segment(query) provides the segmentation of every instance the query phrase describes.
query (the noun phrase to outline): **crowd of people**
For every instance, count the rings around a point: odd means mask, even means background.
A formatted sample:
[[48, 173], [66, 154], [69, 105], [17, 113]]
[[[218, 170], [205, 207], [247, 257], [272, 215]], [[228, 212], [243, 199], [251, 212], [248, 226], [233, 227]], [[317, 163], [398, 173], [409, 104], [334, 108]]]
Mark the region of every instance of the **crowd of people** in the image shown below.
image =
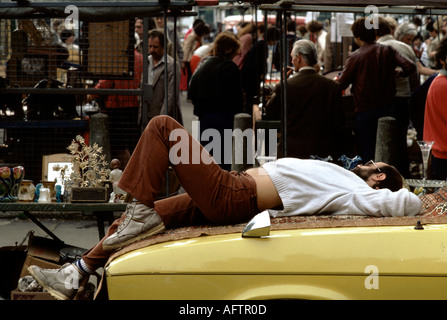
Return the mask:
[[[410, 216], [422, 213], [422, 203], [418, 196], [404, 188], [403, 174], [393, 165], [373, 162], [377, 119], [388, 114], [397, 118], [400, 139], [413, 118], [409, 117], [411, 96], [421, 87], [425, 89], [423, 139], [436, 141], [432, 152], [434, 173], [444, 180], [447, 144], [444, 130], [447, 113], [444, 109], [447, 98], [447, 38], [442, 38], [432, 52], [426, 54], [435, 58], [435, 70], [425, 65], [420, 58], [423, 53], [415, 50], [413, 44], [420, 42], [416, 27], [410, 24], [395, 26], [385, 19], [380, 19], [378, 28], [367, 28], [366, 18], [359, 18], [352, 25], [353, 49], [338, 77], [333, 79], [321, 75], [322, 55], [318, 38], [325, 35], [316, 23], [309, 31], [311, 37], [304, 39], [294, 39], [289, 49], [291, 66], [287, 74], [287, 110], [288, 138], [292, 148], [286, 158], [279, 154], [278, 160], [243, 172], [227, 171], [216, 163], [202, 145], [173, 118], [165, 115], [154, 116], [144, 130], [118, 185], [133, 198], [122, 216], [113, 223], [104, 238], [74, 263], [65, 265], [59, 269], [45, 269], [35, 266], [28, 267], [29, 272], [46, 290], [59, 299], [72, 299], [76, 293], [77, 286], [66, 286], [67, 277], [80, 281], [105, 264], [112, 252], [124, 246], [169, 228], [205, 224], [231, 224], [245, 222], [261, 211], [268, 210], [271, 216], [288, 216], [306, 214], [347, 214], [377, 216]], [[259, 50], [258, 41], [265, 41], [273, 48], [279, 36], [274, 27], [264, 33], [262, 29], [252, 27], [245, 41], [253, 43], [243, 51], [241, 37], [228, 29], [218, 34], [209, 51], [191, 75], [188, 93], [194, 105], [194, 111], [208, 128], [231, 129], [230, 117], [246, 108], [247, 90], [244, 84], [243, 68], [252, 63], [251, 50]], [[343, 124], [342, 93], [349, 85], [353, 94], [358, 133], [359, 150], [365, 163], [349, 170], [335, 164], [307, 158], [314, 154], [323, 156], [337, 151], [337, 133]], [[186, 192], [163, 200], [157, 200], [158, 191], [162, 185], [168, 165], [172, 167]], [[155, 68], [163, 59], [163, 34], [156, 29], [149, 32], [150, 68]], [[194, 27], [187, 39], [191, 38], [183, 48], [184, 69], [191, 65], [191, 48], [200, 47], [203, 35]], [[280, 86], [277, 86], [266, 106], [266, 117], [275, 119], [281, 111]], [[178, 142], [169, 138], [174, 131], [187, 140], [185, 144], [186, 161], [172, 161], [172, 153]], [[411, 81], [425, 72], [432, 78], [430, 87]], [[195, 152], [201, 155], [198, 163], [189, 162]], [[168, 68], [175, 70], [171, 56], [167, 62]], [[251, 98], [254, 104], [259, 87]], [[240, 31], [250, 28], [241, 26]]]
[[[337, 140], [346, 140], [341, 129], [344, 123], [343, 114], [343, 99], [334, 98], [322, 104], [318, 93], [324, 91], [320, 85], [310, 85], [307, 80], [302, 82], [308, 86], [300, 86], [297, 82], [301, 77], [300, 68], [315, 69], [317, 75], [325, 75], [339, 69], [339, 75], [336, 80], [343, 90], [349, 87], [354, 103], [356, 141], [354, 149], [365, 162], [375, 158], [377, 122], [380, 117], [393, 116], [397, 123], [397, 167], [405, 178], [411, 177], [410, 162], [407, 151], [407, 128], [415, 127], [419, 140], [429, 138], [424, 136], [425, 103], [429, 86], [442, 68], [436, 64], [436, 53], [447, 28], [447, 21], [441, 17], [437, 20], [427, 19], [423, 24], [419, 19], [399, 24], [392, 17], [380, 18], [379, 27], [365, 30], [360, 27], [366, 21], [358, 19], [352, 27], [353, 37], [349, 55], [343, 63], [343, 68], [334, 64], [330, 30], [326, 24], [314, 20], [299, 28], [291, 19], [287, 25], [287, 47], [290, 58], [289, 65], [295, 74], [287, 83], [287, 120], [288, 156], [307, 158], [314, 156], [322, 157], [337, 156], [347, 152]], [[238, 108], [240, 101], [226, 109], [226, 115], [219, 124], [221, 128], [231, 129], [231, 121], [227, 120], [237, 112], [252, 113], [253, 107], [261, 102], [259, 98], [262, 94], [260, 84], [269, 68], [275, 68], [280, 72], [279, 43], [280, 34], [275, 26], [270, 26], [264, 31], [264, 25], [254, 25], [248, 22], [242, 22], [232, 31], [240, 42], [239, 52], [231, 59], [240, 71], [240, 76], [233, 75], [237, 89], [227, 91], [227, 86], [214, 82], [209, 82], [224, 91], [227, 99], [221, 101], [228, 101], [230, 95], [237, 99], [243, 96], [243, 108]], [[203, 99], [199, 98], [203, 81], [203, 73], [212, 73], [211, 64], [203, 63], [204, 68], [196, 76], [192, 75], [188, 82], [193, 88], [194, 94], [188, 94], [195, 107], [195, 113], [199, 118], [204, 115]], [[309, 58], [309, 52], [294, 55], [293, 48], [299, 39], [310, 40], [318, 57], [309, 64], [303, 65], [294, 63], [294, 58], [301, 57]], [[263, 119], [280, 120], [281, 108], [280, 89], [278, 85], [263, 110]], [[218, 118], [222, 113], [223, 107], [213, 108], [213, 104], [208, 101], [206, 111]], [[209, 56], [213, 56], [212, 43], [207, 50]], [[441, 147], [442, 142], [438, 142], [434, 150]], [[206, 61], [207, 57], [202, 55], [199, 60]], [[327, 108], [327, 112], [321, 112], [321, 108]], [[433, 178], [445, 179], [433, 174]], [[279, 153], [283, 152], [280, 144]], [[270, 60], [272, 65], [266, 67]], [[301, 50], [307, 46], [301, 45]]]
[[[435, 141], [433, 149], [433, 178], [444, 180], [447, 169], [438, 169], [447, 157], [447, 144], [442, 141], [441, 134], [432, 128], [434, 122], [439, 124], [437, 105], [442, 101], [442, 96], [433, 101], [431, 85], [443, 69], [438, 54], [447, 30], [447, 16], [434, 19], [429, 17], [423, 22], [419, 19], [399, 24], [392, 17], [380, 17], [378, 27], [365, 30], [361, 26], [366, 21], [359, 19], [352, 26], [353, 39], [347, 56], [338, 66], [334, 54], [334, 44], [331, 40], [331, 29], [328, 23], [314, 20], [298, 27], [293, 19], [288, 19], [286, 46], [289, 59], [284, 65], [291, 70], [287, 85], [287, 152], [279, 145], [279, 154], [302, 158], [336, 156], [350, 152], [338, 141], [347, 140], [342, 131], [345, 99], [339, 93], [349, 88], [353, 99], [355, 119], [355, 140], [354, 151], [366, 162], [375, 158], [377, 120], [384, 116], [393, 116], [397, 123], [397, 161], [396, 166], [405, 178], [411, 177], [407, 145], [408, 127], [415, 127], [418, 140], [427, 139]], [[270, 70], [282, 71], [279, 29], [274, 25], [254, 24], [250, 22], [242, 22], [232, 29], [221, 31], [213, 40], [209, 36], [212, 30], [203, 19], [196, 19], [182, 40], [168, 25], [167, 47], [163, 48], [164, 18], [149, 18], [149, 40], [160, 37], [158, 47], [149, 46], [149, 83], [153, 89], [152, 99], [148, 103], [148, 114], [142, 115], [142, 102], [135, 96], [107, 95], [104, 105], [106, 109], [125, 108], [137, 110], [139, 123], [147, 123], [156, 115], [167, 114], [182, 123], [180, 96], [173, 93], [186, 90], [188, 98], [194, 105], [194, 113], [200, 120], [200, 134], [211, 127], [222, 133], [226, 129], [232, 129], [234, 115], [241, 112], [251, 114], [259, 120], [258, 105], [263, 101], [262, 118], [269, 120], [281, 120], [281, 87], [277, 86], [273, 89], [270, 101], [265, 100], [262, 84]], [[133, 80], [100, 80], [95, 88], [116, 88], [135, 89], [142, 85], [142, 38], [143, 20], [138, 17], [135, 21], [136, 44], [134, 56], [135, 70]], [[168, 72], [168, 106], [164, 100], [164, 50], [168, 53], [168, 66], [176, 59], [179, 65]], [[74, 34], [66, 29], [58, 33], [58, 41], [71, 51], [80, 49], [73, 43]], [[335, 71], [340, 71], [336, 79], [330, 79], [333, 89], [327, 90], [321, 76]], [[311, 80], [302, 77], [303, 73], [312, 74]], [[229, 165], [221, 162], [223, 168], [230, 169]], [[220, 154], [223, 160], [223, 147]], [[79, 63], [70, 58], [70, 62]], [[320, 91], [328, 95], [321, 96]]]

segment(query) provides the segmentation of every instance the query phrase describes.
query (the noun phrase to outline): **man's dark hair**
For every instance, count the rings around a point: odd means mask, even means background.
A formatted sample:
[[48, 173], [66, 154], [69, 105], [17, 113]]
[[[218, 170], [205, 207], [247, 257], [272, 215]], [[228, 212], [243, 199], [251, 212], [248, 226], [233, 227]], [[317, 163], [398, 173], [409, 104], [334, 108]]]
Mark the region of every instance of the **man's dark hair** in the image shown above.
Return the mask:
[[196, 18], [193, 22], [192, 28], [193, 26], [193, 28], [199, 24], [200, 23], [206, 24], [205, 23], [205, 21], [199, 18], [197, 20]]
[[384, 18], [380, 17], [379, 17], [378, 29], [376, 29], [376, 35], [379, 37], [385, 36], [386, 35], [391, 34], [391, 29], [388, 22]]
[[380, 171], [386, 175], [386, 178], [378, 183], [377, 187], [380, 189], [386, 188], [394, 192], [400, 190], [403, 186], [403, 180], [402, 176], [399, 172], [394, 166], [390, 165], [386, 165], [381, 167], [380, 166]]
[[369, 42], [374, 42], [376, 37], [376, 30], [373, 28], [368, 29], [365, 23], [366, 19], [367, 18], [363, 17], [358, 19], [352, 24], [351, 29], [355, 38], [359, 38], [363, 41], [368, 43]]
[[267, 31], [265, 35], [266, 40], [269, 41], [277, 41], [280, 37], [280, 32], [278, 28], [274, 26], [270, 26], [272, 27], [268, 27]]
[[200, 22], [195, 26], [193, 28], [194, 32], [199, 36], [209, 35], [208, 34], [210, 33], [210, 29], [208, 25], [202, 22]]
[[148, 38], [158, 38], [160, 42], [160, 45], [163, 49], [164, 47], [164, 33], [158, 30], [154, 29], [154, 30], [149, 31]]
[[258, 32], [262, 34], [265, 34], [265, 26], [264, 24], [261, 24], [257, 25], [253, 25], [253, 34], [256, 35], [257, 33]]
[[427, 31], [431, 32], [435, 31], [437, 34], [438, 32], [434, 27], [434, 21], [431, 21], [427, 23], [426, 28]]
[[287, 25], [287, 31], [290, 31], [296, 33], [296, 22], [292, 20], [288, 20]]
[[314, 33], [321, 31], [323, 29], [323, 25], [320, 21], [314, 20], [311, 21], [306, 24], [308, 25], [306, 25], [309, 32]]

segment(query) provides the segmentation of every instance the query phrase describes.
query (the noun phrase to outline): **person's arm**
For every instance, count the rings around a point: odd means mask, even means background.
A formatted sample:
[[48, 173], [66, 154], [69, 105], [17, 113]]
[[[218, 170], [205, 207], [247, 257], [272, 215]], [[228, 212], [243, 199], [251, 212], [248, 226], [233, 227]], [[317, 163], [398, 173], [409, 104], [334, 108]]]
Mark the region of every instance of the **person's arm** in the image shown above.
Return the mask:
[[364, 215], [380, 217], [390, 217], [413, 216], [421, 214], [422, 208], [422, 202], [419, 197], [405, 189], [400, 189], [399, 191], [393, 192], [387, 189], [381, 189], [379, 190], [374, 190], [365, 194], [358, 194], [354, 195], [353, 203]]
[[[174, 109], [177, 103], [177, 99], [175, 94], [177, 90], [175, 90], [176, 87], [174, 81], [174, 70], [178, 70], [177, 69], [171, 60], [168, 64], [168, 107], [167, 114], [171, 116], [172, 118], [174, 115]], [[163, 105], [163, 110], [160, 111], [162, 112], [165, 110], [166, 106], [166, 100]], [[179, 73], [177, 73], [177, 80], [179, 80]]]
[[190, 33], [184, 43], [183, 50], [183, 64], [190, 61], [191, 58], [194, 50], [193, 45], [197, 42], [193, 41], [195, 40], [195, 35], [194, 33]]
[[341, 74], [341, 75], [335, 80], [340, 83], [341, 90], [345, 90], [350, 84], [354, 82], [356, 71], [356, 65], [355, 60], [351, 55], [347, 60], [344, 68]]
[[428, 68], [422, 65], [423, 64], [419, 61], [417, 61], [417, 65], [418, 71], [420, 75], [430, 76], [438, 72], [439, 71], [429, 68]]
[[276, 85], [274, 90], [269, 100], [266, 104], [265, 109], [265, 115], [264, 120], [280, 120], [281, 118], [281, 114], [280, 93], [281, 87], [280, 85]]
[[406, 77], [407, 77], [416, 71], [416, 65], [412, 61], [405, 57], [401, 55], [398, 51], [393, 49], [395, 58], [397, 65], [401, 67], [403, 69], [400, 73], [401, 76]]

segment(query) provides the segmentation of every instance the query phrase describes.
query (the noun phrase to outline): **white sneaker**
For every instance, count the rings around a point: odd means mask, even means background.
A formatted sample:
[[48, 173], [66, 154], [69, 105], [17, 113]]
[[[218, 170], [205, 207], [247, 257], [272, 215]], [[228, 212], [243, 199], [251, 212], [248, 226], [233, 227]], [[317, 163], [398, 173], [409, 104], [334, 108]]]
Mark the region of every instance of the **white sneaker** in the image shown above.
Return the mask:
[[73, 264], [68, 263], [57, 269], [46, 269], [33, 265], [27, 269], [34, 279], [46, 290], [54, 297], [59, 300], [70, 300], [74, 298], [79, 288], [80, 283], [84, 280], [85, 276], [83, 276]]
[[118, 227], [116, 232], [111, 235], [103, 241], [103, 249], [107, 252], [119, 249], [134, 242], [162, 232], [165, 230], [164, 224], [156, 211], [152, 208], [150, 208], [143, 204], [134, 202], [128, 205], [126, 211], [126, 218]]

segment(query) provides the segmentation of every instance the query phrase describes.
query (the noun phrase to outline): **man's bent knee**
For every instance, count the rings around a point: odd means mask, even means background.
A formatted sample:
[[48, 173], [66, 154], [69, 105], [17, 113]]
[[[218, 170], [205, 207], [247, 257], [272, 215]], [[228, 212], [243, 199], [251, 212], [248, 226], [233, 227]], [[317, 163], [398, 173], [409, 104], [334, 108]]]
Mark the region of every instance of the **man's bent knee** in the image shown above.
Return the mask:
[[160, 128], [164, 126], [166, 126], [166, 124], [177, 124], [175, 125], [181, 127], [181, 125], [173, 118], [167, 115], [159, 115], [154, 117], [149, 121], [149, 122], [146, 128], [146, 130], [150, 130], [152, 128]]

